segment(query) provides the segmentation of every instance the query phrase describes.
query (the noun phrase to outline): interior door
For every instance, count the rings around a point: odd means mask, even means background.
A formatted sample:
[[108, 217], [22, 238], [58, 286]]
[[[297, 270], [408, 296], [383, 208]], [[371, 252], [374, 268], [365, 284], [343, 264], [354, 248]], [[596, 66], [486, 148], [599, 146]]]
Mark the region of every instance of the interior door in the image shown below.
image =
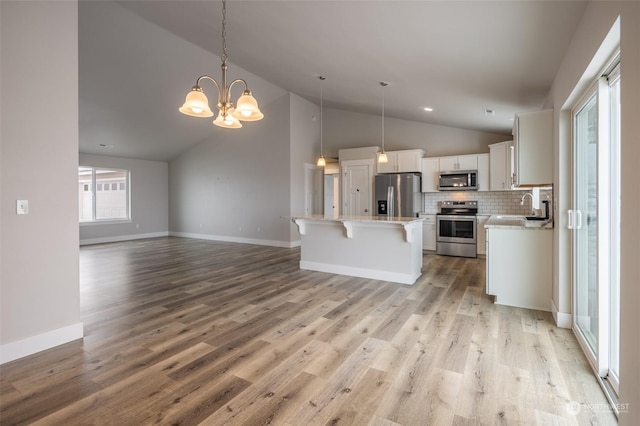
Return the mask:
[[305, 166], [305, 214], [309, 215], [318, 214], [324, 214], [324, 209], [323, 205], [324, 199], [323, 191], [324, 189], [324, 171], [322, 167], [318, 167], [315, 165], [306, 163]]
[[342, 192], [343, 214], [350, 216], [371, 216], [372, 208], [373, 166], [373, 160], [348, 160], [341, 163], [343, 180], [342, 185]]

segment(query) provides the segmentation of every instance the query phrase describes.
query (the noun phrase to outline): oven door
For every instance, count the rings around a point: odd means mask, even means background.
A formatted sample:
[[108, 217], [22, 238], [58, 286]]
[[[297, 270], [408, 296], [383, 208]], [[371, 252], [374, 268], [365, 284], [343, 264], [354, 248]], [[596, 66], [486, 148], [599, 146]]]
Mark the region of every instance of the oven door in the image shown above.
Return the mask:
[[437, 242], [443, 242], [476, 244], [477, 240], [477, 221], [476, 216], [446, 215], [437, 215]]

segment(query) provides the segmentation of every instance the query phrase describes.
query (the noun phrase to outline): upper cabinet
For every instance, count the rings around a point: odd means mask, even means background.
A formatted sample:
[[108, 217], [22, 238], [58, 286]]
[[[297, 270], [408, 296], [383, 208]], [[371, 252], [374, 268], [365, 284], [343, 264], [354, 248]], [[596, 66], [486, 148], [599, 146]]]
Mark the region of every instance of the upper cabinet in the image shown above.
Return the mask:
[[423, 158], [421, 172], [422, 176], [421, 180], [422, 184], [422, 192], [438, 192], [438, 184], [439, 162], [439, 158], [435, 157], [436, 158]]
[[491, 191], [504, 191], [512, 189], [512, 175], [513, 153], [513, 141], [507, 141], [490, 145], [489, 144], [490, 152], [490, 181], [489, 185]]
[[489, 183], [490, 175], [489, 169], [490, 165], [490, 161], [489, 154], [477, 154], [477, 177], [478, 191], [489, 191], [490, 189]]
[[377, 173], [398, 173], [421, 172], [421, 162], [424, 155], [424, 151], [420, 149], [411, 149], [413, 150], [391, 151], [387, 151], [388, 163], [377, 163]]
[[422, 192], [438, 192], [439, 172], [448, 172], [456, 170], [477, 170], [478, 187], [478, 191], [490, 191], [489, 180], [490, 172], [489, 174], [490, 161], [489, 154], [472, 154], [468, 155], [443, 157], [431, 157], [423, 158], [421, 170], [422, 176]]
[[462, 170], [477, 170], [478, 166], [477, 159], [477, 155], [473, 154], [471, 155], [454, 156], [444, 157], [440, 157], [439, 162], [439, 170], [445, 172], [449, 171]]
[[515, 115], [513, 134], [514, 138], [514, 174], [515, 186], [543, 186], [553, 183], [553, 109], [539, 111]]

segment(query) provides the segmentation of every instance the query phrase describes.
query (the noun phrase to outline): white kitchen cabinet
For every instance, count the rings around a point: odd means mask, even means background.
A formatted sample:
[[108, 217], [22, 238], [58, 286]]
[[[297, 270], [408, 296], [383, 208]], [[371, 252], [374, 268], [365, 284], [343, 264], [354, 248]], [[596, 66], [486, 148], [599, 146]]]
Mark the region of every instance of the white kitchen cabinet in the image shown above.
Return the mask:
[[491, 227], [487, 229], [486, 240], [486, 293], [495, 296], [495, 303], [505, 305], [547, 311], [551, 311], [552, 283], [552, 255], [553, 229], [537, 229], [498, 227]]
[[514, 140], [514, 174], [515, 186], [544, 186], [553, 183], [553, 109], [539, 111], [515, 115], [513, 132]]
[[513, 141], [508, 141], [490, 145], [490, 181], [489, 185], [491, 191], [504, 191], [512, 189], [512, 173], [513, 151]]
[[477, 215], [477, 254], [486, 255], [486, 230], [484, 227], [490, 216], [491, 215]]
[[489, 166], [489, 154], [477, 154], [477, 172], [478, 170], [477, 179], [478, 191], [490, 191], [489, 182], [490, 177]]
[[421, 172], [422, 176], [421, 183], [422, 192], [438, 192], [438, 182], [439, 164], [439, 160], [436, 156], [435, 158], [422, 158], [421, 163]]
[[434, 251], [436, 250], [436, 214], [420, 214], [419, 217], [424, 219], [423, 224], [423, 250]]
[[386, 152], [388, 159], [388, 163], [377, 163], [377, 173], [400, 173], [421, 172], [421, 160], [424, 155], [424, 151], [420, 149], [412, 149], [414, 150], [391, 151]]
[[440, 157], [439, 170], [445, 172], [449, 171], [462, 170], [478, 170], [477, 154], [472, 154], [470, 155], [452, 156], [444, 157]]

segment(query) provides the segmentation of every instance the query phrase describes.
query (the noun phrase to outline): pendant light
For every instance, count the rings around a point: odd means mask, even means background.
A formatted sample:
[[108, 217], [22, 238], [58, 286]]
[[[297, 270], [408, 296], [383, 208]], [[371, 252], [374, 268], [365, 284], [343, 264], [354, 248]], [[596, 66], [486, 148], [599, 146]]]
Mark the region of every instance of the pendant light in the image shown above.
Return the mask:
[[378, 156], [377, 162], [380, 164], [382, 163], [386, 163], [388, 162], [388, 158], [384, 148], [385, 133], [384, 124], [384, 114], [385, 110], [384, 105], [384, 88], [389, 84], [384, 82], [379, 83], [382, 88], [382, 151]]
[[323, 84], [325, 77], [319, 75], [320, 85], [320, 156], [317, 161], [317, 167], [326, 167], [326, 161], [323, 155]]
[[[226, 0], [222, 0], [222, 35], [223, 49], [221, 69], [222, 73], [221, 84], [211, 77], [207, 75], [200, 76], [186, 97], [185, 102], [179, 110], [183, 114], [196, 117], [212, 117], [214, 114], [210, 107], [209, 102], [200, 85], [201, 80], [206, 79], [212, 81], [218, 90], [217, 105], [219, 112], [217, 118], [212, 122], [217, 126], [234, 129], [243, 127], [240, 121], [258, 121], [264, 117], [258, 106], [257, 101], [252, 95], [245, 80], [241, 79], [235, 79], [227, 86], [227, 71], [226, 28]], [[235, 83], [243, 83], [244, 91], [237, 101], [235, 107], [231, 100], [231, 89]]]

